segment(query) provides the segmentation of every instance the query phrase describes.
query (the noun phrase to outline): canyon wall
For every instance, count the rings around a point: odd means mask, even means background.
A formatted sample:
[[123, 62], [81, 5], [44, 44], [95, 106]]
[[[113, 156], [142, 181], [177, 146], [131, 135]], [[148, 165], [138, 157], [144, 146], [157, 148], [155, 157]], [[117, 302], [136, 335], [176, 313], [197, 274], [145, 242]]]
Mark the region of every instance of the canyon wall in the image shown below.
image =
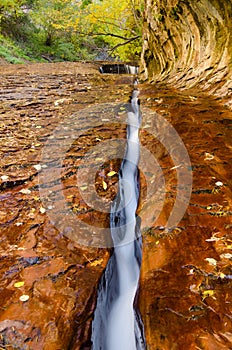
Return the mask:
[[232, 4], [230, 0], [145, 0], [143, 43], [142, 57], [140, 70], [142, 79], [151, 82], [163, 81], [179, 88], [187, 88], [198, 87], [220, 96], [229, 96], [232, 91]]

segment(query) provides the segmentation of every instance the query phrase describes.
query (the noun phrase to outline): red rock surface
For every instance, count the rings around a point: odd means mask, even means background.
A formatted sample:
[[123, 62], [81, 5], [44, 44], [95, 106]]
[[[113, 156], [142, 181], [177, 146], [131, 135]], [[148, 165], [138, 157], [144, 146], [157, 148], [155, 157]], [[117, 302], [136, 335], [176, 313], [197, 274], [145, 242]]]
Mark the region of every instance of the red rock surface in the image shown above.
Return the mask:
[[[108, 249], [81, 246], [74, 240], [69, 239], [53, 225], [50, 218], [49, 209], [45, 209], [46, 199], [42, 200], [39, 190], [39, 174], [41, 170], [41, 157], [46, 140], [56, 127], [75, 113], [94, 104], [115, 101], [127, 102], [131, 92], [131, 77], [102, 77], [98, 71], [99, 64], [79, 63], [58, 63], [54, 64], [1, 65], [0, 94], [1, 98], [0, 141], [1, 148], [0, 193], [1, 204], [0, 213], [0, 254], [0, 340], [1, 348], [27, 350], [90, 349], [91, 322], [95, 305], [98, 282], [109, 257]], [[79, 214], [86, 221], [91, 213], [84, 202], [75, 197], [75, 167], [86, 152], [86, 147], [90, 149], [96, 138], [109, 139], [113, 134], [126, 135], [120, 124], [116, 126], [98, 129], [98, 136], [90, 130], [79, 142], [79, 148], [72, 149], [62, 174], [64, 191], [67, 201], [75, 215]], [[102, 187], [102, 181], [99, 174], [96, 178], [96, 186], [99, 194], [110, 198], [116, 192], [104, 191]], [[103, 224], [108, 225], [108, 215], [97, 216], [93, 219]], [[56, 191], [57, 187], [56, 182], [48, 184], [51, 191]], [[27, 301], [20, 300], [21, 295], [26, 295]], [[16, 282], [24, 282], [23, 286], [17, 287]], [[107, 170], [107, 164], [102, 167]], [[52, 166], [49, 171], [53, 171]]]
[[207, 96], [195, 90], [182, 92], [173, 89], [167, 89], [163, 86], [155, 86], [143, 85], [141, 89], [141, 106], [147, 106], [161, 115], [172, 124], [182, 139], [188, 151], [191, 162], [193, 181], [192, 193], [187, 210], [178, 226], [167, 232], [162, 228], [165, 224], [175, 200], [176, 186], [176, 173], [171, 169], [172, 165], [168, 166], [166, 153], [154, 138], [143, 133], [141, 137], [142, 144], [149, 144], [149, 136], [157, 144], [156, 153], [164, 174], [166, 183], [166, 196], [163, 209], [152, 228], [144, 232], [143, 239], [143, 256], [139, 303], [144, 323], [148, 349], [161, 350], [228, 349], [232, 347], [231, 285], [232, 231], [231, 219], [232, 215], [232, 198], [231, 194], [232, 184], [231, 152], [232, 148], [232, 113], [224, 104], [222, 100]]
[[[38, 185], [40, 171], [38, 167], [47, 137], [52, 134], [54, 128], [72, 115], [88, 107], [107, 102], [127, 102], [132, 90], [132, 77], [99, 75], [97, 64], [82, 63], [58, 63], [54, 64], [33, 64], [21, 66], [5, 65], [1, 67], [0, 91], [1, 95], [0, 143], [1, 147], [0, 196], [1, 200], [0, 217], [1, 242], [0, 277], [0, 344], [3, 349], [35, 350], [90, 349], [91, 322], [96, 301], [97, 284], [109, 257], [109, 250], [100, 248], [85, 247], [70, 239], [54, 227], [49, 215], [49, 209], [41, 210], [48, 202], [41, 200]], [[160, 166], [161, 174], [165, 179], [165, 196], [163, 208], [150, 227], [143, 232], [143, 257], [139, 301], [139, 305], [143, 318], [148, 350], [227, 349], [232, 348], [231, 299], [231, 246], [232, 234], [231, 217], [232, 213], [231, 200], [231, 129], [232, 117], [231, 112], [221, 99], [207, 96], [196, 90], [182, 92], [159, 85], [154, 86], [146, 84], [140, 86], [141, 109], [148, 108], [151, 118], [156, 112], [173, 125], [188, 150], [193, 178], [193, 190], [187, 210], [179, 224], [168, 231], [163, 228], [175, 202], [177, 179], [173, 161], [164, 146], [154, 136], [147, 133], [144, 124], [141, 133], [141, 144], [152, 153]], [[126, 137], [120, 113], [116, 122], [106, 128], [104, 124], [94, 132], [90, 131], [74, 144], [67, 154], [62, 171], [62, 183], [64, 187], [65, 199], [73, 213], [89, 223], [108, 225], [108, 215], [104, 213], [94, 215], [75, 190], [75, 170], [84, 156], [96, 142], [96, 138], [103, 140]], [[117, 177], [110, 179], [105, 175], [109, 171], [118, 169], [121, 160], [115, 159], [109, 162], [103, 162], [95, 177], [97, 193], [105, 199], [112, 199], [117, 191]], [[148, 198], [147, 175], [141, 167], [141, 200], [139, 212], [145, 206], [155, 214], [156, 197]], [[54, 193], [58, 188], [56, 182], [50, 184]], [[20, 301], [22, 295], [30, 296], [27, 302]], [[16, 287], [15, 282], [24, 282], [23, 286]], [[103, 187], [103, 178], [107, 185], [107, 191]], [[85, 163], [91, 162], [91, 157]]]

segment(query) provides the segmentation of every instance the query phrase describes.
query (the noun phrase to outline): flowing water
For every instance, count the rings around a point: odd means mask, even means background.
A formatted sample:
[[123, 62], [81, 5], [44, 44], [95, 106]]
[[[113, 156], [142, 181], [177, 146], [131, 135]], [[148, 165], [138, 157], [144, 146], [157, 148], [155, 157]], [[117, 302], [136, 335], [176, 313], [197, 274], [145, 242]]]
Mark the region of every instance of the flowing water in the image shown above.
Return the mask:
[[92, 330], [93, 350], [107, 349], [114, 350], [120, 349], [125, 350], [145, 349], [145, 341], [142, 322], [138, 311], [135, 307], [135, 299], [137, 291], [140, 272], [142, 249], [142, 242], [140, 230], [140, 221], [136, 214], [139, 196], [139, 174], [138, 167], [140, 147], [138, 134], [141, 121], [140, 111], [138, 101], [138, 90], [134, 89], [133, 93], [130, 108], [128, 112], [127, 141], [126, 150], [119, 173], [119, 188], [118, 193], [111, 206], [110, 223], [112, 237], [114, 245], [114, 251], [110, 259], [100, 283], [96, 310]]

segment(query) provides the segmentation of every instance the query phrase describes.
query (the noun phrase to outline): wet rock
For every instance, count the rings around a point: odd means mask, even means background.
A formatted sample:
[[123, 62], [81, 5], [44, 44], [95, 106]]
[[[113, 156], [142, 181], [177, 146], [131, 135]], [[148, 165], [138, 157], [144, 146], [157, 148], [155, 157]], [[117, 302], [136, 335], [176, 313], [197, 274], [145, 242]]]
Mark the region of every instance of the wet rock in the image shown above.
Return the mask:
[[[100, 75], [97, 64], [59, 63], [58, 64], [6, 65], [1, 72], [0, 165], [1, 206], [0, 213], [0, 308], [0, 343], [2, 348], [31, 349], [90, 349], [91, 325], [96, 299], [98, 282], [110, 255], [107, 249], [81, 246], [78, 241], [81, 230], [72, 231], [71, 222], [62, 230], [57, 229], [55, 220], [51, 218], [51, 212], [61, 214], [68, 213], [98, 227], [107, 227], [109, 217], [108, 212], [94, 211], [83, 199], [77, 187], [76, 170], [83, 169], [79, 180], [94, 172], [94, 187], [85, 181], [81, 183], [82, 193], [91, 196], [95, 190], [106, 204], [114, 198], [117, 188], [117, 175], [111, 177], [106, 175], [113, 171], [117, 174], [120, 164], [117, 154], [123, 147], [119, 144], [114, 145], [111, 159], [103, 159], [108, 146], [102, 146], [103, 155], [98, 149], [91, 150], [103, 141], [125, 138], [125, 116], [122, 107], [129, 99], [132, 88], [133, 76]], [[145, 208], [143, 218], [149, 222], [152, 213], [152, 225], [143, 230], [143, 250], [142, 272], [139, 293], [139, 305], [144, 325], [147, 344], [152, 349], [222, 349], [231, 348], [231, 228], [232, 203], [231, 198], [231, 111], [223, 104], [226, 100], [210, 97], [195, 89], [181, 92], [162, 84], [152, 85], [140, 84], [141, 110], [146, 109], [148, 123], [152, 123], [158, 114], [172, 125], [182, 139], [189, 153], [193, 178], [193, 187], [187, 211], [177, 226], [167, 229], [165, 225], [175, 202], [177, 191], [177, 173], [183, 164], [176, 164], [164, 144], [164, 136], [148, 134], [149, 125], [143, 125], [141, 132], [141, 144], [152, 154], [159, 165], [145, 173], [145, 165], [141, 169], [141, 201], [138, 214]], [[76, 131], [80, 125], [86, 129], [79, 138], [73, 141], [61, 164], [59, 148], [41, 162], [45, 143], [59, 124]], [[98, 103], [119, 102], [118, 110], [112, 115], [106, 108], [99, 118], [101, 124], [91, 130], [82, 111]], [[65, 144], [64, 134], [59, 137], [49, 144]], [[83, 234], [85, 239], [93, 240], [87, 229]], [[149, 192], [149, 184], [154, 182], [154, 192]], [[162, 196], [162, 179], [164, 179], [165, 197]], [[98, 158], [98, 168], [91, 167]], [[40, 188], [48, 194], [41, 197]], [[38, 182], [43, 172], [44, 183]], [[16, 287], [18, 282], [25, 282], [21, 287]], [[164, 131], [161, 122], [157, 127]], [[63, 195], [58, 196], [61, 186]], [[175, 145], [174, 150], [179, 151], [179, 146]], [[22, 296], [26, 296], [27, 301], [22, 301]], [[55, 197], [57, 205], [53, 209]], [[3, 185], [9, 181], [11, 186]], [[103, 180], [107, 186], [105, 190]]]
[[231, 76], [231, 54], [232, 50], [231, 31], [231, 25], [232, 11], [231, 2], [224, 2], [220, 0], [212, 0], [188, 1], [173, 0], [157, 1], [147, 0], [145, 7], [145, 13], [142, 60], [141, 65], [141, 71], [143, 78], [155, 82], [163, 81], [168, 84], [182, 89], [189, 88], [196, 86], [208, 91], [219, 96], [230, 96], [229, 101], [231, 100], [231, 89], [232, 85]]
[[[154, 219], [153, 227], [143, 232], [143, 256], [139, 300], [139, 305], [144, 323], [146, 339], [148, 347], [167, 350], [177, 348], [181, 350], [198, 348], [211, 349], [225, 349], [231, 347], [231, 317], [230, 308], [231, 298], [230, 294], [231, 284], [231, 260], [230, 255], [223, 255], [231, 252], [231, 244], [232, 234], [230, 222], [232, 213], [231, 186], [232, 173], [230, 164], [231, 152], [231, 140], [224, 119], [232, 120], [231, 112], [214, 98], [192, 90], [191, 95], [187, 93], [165, 88], [161, 85], [154, 87], [147, 85], [143, 85], [141, 90], [141, 110], [146, 106], [163, 116], [173, 125], [187, 148], [191, 161], [193, 188], [187, 210], [177, 227], [169, 230], [165, 229], [166, 224], [174, 203], [176, 194], [176, 174], [171, 171], [172, 165], [168, 165], [166, 157], [159, 150], [154, 148], [166, 182], [166, 196], [163, 207], [158, 217]], [[150, 142], [151, 135], [143, 132], [141, 136], [141, 142], [147, 146]], [[153, 201], [151, 197], [148, 203], [151, 209]], [[219, 132], [220, 136], [220, 141], [216, 138]], [[221, 335], [228, 334], [228, 338]], [[142, 205], [146, 204], [147, 197]], [[160, 203], [156, 200], [156, 206]], [[154, 140], [153, 145], [158, 141]]]
[[[62, 180], [65, 197], [57, 200], [59, 204], [56, 209], [62, 217], [62, 206], [67, 202], [72, 215], [80, 215], [81, 220], [107, 227], [108, 217], [100, 212], [93, 215], [87, 204], [81, 198], [76, 186], [76, 171], [84, 155], [101, 140], [109, 140], [112, 134], [117, 138], [125, 134], [124, 128], [118, 121], [104, 127], [104, 120], [95, 133], [88, 131], [89, 125], [67, 154], [65, 158], [61, 174], [50, 181], [49, 174], [53, 173], [60, 156], [58, 148], [54, 155], [54, 159], [41, 163], [45, 143], [56, 127], [65, 123], [67, 127], [73, 127], [73, 113], [82, 120], [78, 127], [83, 124], [84, 118], [77, 112], [94, 104], [119, 101], [125, 103], [129, 100], [133, 79], [128, 76], [125, 84], [120, 77], [100, 78], [99, 65], [88, 63], [59, 63], [55, 64], [5, 65], [1, 71], [0, 94], [1, 105], [0, 130], [1, 159], [0, 176], [1, 203], [0, 216], [1, 243], [0, 254], [0, 301], [0, 347], [11, 349], [30, 350], [79, 349], [90, 348], [91, 322], [96, 301], [97, 285], [110, 254], [107, 249], [81, 246], [75, 239], [68, 239], [65, 232], [59, 230], [55, 227], [50, 215], [53, 208], [52, 200]], [[48, 176], [42, 187], [48, 189], [48, 198], [41, 198], [39, 177], [42, 172]], [[102, 179], [99, 175], [96, 179], [98, 185], [98, 193], [110, 199], [116, 192], [105, 191], [100, 186]], [[104, 168], [107, 175], [114, 165], [108, 164], [103, 160], [100, 164], [99, 172]], [[105, 114], [105, 118], [112, 118], [112, 114]], [[77, 228], [76, 238], [81, 230]]]

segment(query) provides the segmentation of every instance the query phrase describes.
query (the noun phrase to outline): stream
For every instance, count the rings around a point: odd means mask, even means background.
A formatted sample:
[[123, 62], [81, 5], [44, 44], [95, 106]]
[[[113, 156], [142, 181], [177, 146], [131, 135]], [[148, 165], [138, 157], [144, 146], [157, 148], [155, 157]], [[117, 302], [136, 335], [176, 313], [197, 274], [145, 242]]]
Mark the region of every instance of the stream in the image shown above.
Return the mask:
[[92, 334], [93, 350], [118, 350], [140, 350], [145, 349], [145, 339], [142, 321], [135, 304], [135, 299], [138, 287], [141, 263], [142, 249], [142, 241], [140, 229], [140, 221], [136, 214], [139, 197], [139, 172], [138, 167], [140, 148], [138, 131], [141, 123], [141, 116], [138, 101], [138, 96], [139, 92], [136, 88], [133, 92], [129, 111], [127, 113], [127, 141], [125, 154], [119, 172], [118, 193], [111, 206], [110, 219], [111, 234], [114, 246], [114, 250], [101, 280], [98, 292], [97, 306], [95, 311], [92, 329]]

